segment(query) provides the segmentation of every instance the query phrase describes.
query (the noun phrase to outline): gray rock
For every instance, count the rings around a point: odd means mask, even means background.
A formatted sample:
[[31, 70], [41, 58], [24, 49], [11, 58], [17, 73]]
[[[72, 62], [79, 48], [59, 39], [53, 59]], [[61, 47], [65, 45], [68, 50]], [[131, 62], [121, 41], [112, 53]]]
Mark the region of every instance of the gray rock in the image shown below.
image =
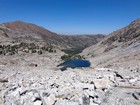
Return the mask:
[[134, 96], [133, 96], [136, 90], [135, 89], [131, 89], [127, 88], [129, 89], [125, 88], [113, 88], [115, 89], [108, 90], [105, 94], [105, 96], [102, 102], [101, 101], [101, 105], [140, 105], [140, 101], [133, 97], [136, 97]]
[[112, 82], [108, 79], [94, 79], [93, 81], [96, 88], [99, 89], [97, 88], [101, 89], [106, 88], [110, 88], [112, 84]]
[[100, 105], [96, 103], [95, 103], [93, 99], [91, 97], [90, 99], [90, 104], [88, 105]]
[[90, 98], [85, 95], [82, 97], [82, 105], [89, 105], [90, 103]]
[[35, 101], [33, 105], [42, 105], [42, 102], [40, 101]]
[[79, 105], [79, 103], [77, 102], [72, 102], [64, 100], [59, 100], [54, 104], [57, 105]]
[[53, 105], [55, 103], [56, 99], [54, 94], [52, 94], [47, 97], [43, 97], [44, 103], [47, 105]]
[[132, 93], [132, 95], [136, 100], [140, 100], [140, 92], [134, 92], [136, 93]]

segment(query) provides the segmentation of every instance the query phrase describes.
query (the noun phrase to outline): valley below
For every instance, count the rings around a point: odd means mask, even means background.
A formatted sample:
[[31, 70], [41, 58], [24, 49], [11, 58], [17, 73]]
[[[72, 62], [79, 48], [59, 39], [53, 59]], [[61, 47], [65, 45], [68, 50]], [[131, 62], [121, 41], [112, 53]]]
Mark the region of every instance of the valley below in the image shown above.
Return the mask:
[[[140, 105], [140, 19], [137, 19], [127, 26], [108, 35], [84, 35], [70, 36], [58, 35], [43, 28], [35, 25], [19, 21], [1, 24], [0, 27], [0, 105]], [[90, 67], [68, 68], [63, 72], [58, 65], [70, 59], [84, 59], [89, 60], [91, 65]]]

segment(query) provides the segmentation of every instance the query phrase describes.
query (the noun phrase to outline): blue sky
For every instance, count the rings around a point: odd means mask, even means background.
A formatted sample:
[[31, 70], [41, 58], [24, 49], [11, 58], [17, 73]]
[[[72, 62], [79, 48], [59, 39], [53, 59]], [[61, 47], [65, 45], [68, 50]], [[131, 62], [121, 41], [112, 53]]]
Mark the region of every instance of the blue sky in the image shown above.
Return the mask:
[[140, 0], [0, 0], [0, 23], [8, 22], [12, 21], [19, 20], [36, 24], [40, 26], [42, 26], [49, 30], [57, 33], [66, 34], [98, 34], [96, 33], [106, 34], [110, 33], [127, 25], [132, 21], [138, 18], [140, 18]]

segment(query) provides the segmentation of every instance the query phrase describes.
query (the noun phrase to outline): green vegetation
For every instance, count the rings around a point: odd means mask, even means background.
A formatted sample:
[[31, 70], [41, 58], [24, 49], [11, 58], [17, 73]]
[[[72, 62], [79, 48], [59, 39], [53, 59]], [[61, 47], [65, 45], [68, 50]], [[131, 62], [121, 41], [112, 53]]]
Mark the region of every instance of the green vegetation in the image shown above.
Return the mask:
[[75, 59], [84, 59], [84, 57], [79, 55], [78, 54], [82, 52], [83, 48], [74, 48], [70, 49], [65, 49], [61, 51], [64, 51], [66, 54], [62, 56], [61, 55], [61, 59], [65, 61]]
[[33, 43], [19, 43], [21, 44], [16, 44], [12, 45], [8, 44], [10, 45], [0, 45], [0, 55], [9, 55], [18, 54], [19, 51], [27, 53], [35, 53], [42, 54], [46, 52], [46, 51], [50, 53], [55, 52], [57, 51], [53, 50], [53, 46], [51, 45], [46, 45], [42, 47], [39, 46]]
[[75, 55], [81, 53], [82, 52], [84, 48], [78, 47], [80, 48], [76, 48], [66, 49], [61, 50], [63, 51], [67, 54], [71, 55]]

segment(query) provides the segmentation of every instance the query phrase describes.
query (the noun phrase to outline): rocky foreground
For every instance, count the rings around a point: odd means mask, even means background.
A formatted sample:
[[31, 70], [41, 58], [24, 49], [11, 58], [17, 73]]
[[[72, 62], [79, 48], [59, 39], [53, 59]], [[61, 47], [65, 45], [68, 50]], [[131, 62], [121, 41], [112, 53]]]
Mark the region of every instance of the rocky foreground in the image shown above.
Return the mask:
[[[5, 63], [7, 59], [1, 57], [0, 68], [0, 105], [140, 105], [140, 68], [130, 69], [118, 68], [120, 69], [98, 68], [80, 68], [72, 69], [68, 68], [67, 70], [62, 72], [59, 68], [55, 68], [58, 62], [57, 59], [53, 60], [53, 58], [48, 59], [42, 56], [40, 57], [36, 56], [38, 59], [32, 61], [32, 57], [26, 56], [22, 59], [16, 59], [16, 56], [9, 59], [13, 59], [8, 62], [10, 63]], [[51, 63], [46, 63], [49, 61]], [[36, 64], [34, 63], [39, 62]]]

